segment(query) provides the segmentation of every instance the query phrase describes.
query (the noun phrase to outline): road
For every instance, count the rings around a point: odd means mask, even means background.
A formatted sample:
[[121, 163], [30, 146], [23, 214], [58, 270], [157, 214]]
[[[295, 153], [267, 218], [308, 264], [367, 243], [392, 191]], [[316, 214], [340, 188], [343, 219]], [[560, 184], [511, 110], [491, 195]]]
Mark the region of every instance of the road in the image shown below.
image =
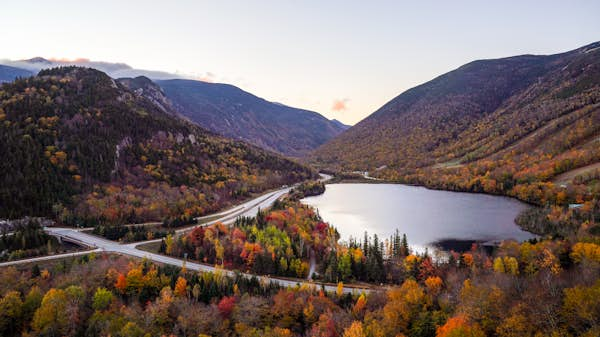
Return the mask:
[[[160, 241], [161, 239], [152, 240], [127, 244], [123, 244], [85, 233], [80, 229], [56, 227], [44, 227], [48, 233], [64, 240], [90, 247], [94, 250], [88, 251], [47, 256], [0, 263], [0, 267], [19, 264], [29, 263], [54, 259], [88, 254], [92, 252], [105, 252], [121, 254], [150, 260], [155, 262], [182, 267], [184, 260], [144, 251], [138, 248], [139, 245]], [[265, 209], [269, 207], [278, 199], [290, 191], [291, 187], [285, 187], [250, 200], [226, 211], [211, 215], [203, 218], [219, 216], [219, 218], [203, 224], [177, 230], [178, 235], [199, 226], [207, 226], [219, 222], [230, 224], [234, 222], [237, 217], [242, 216], [255, 217], [260, 209]], [[300, 284], [321, 287], [320, 283], [293, 280], [242, 273], [243, 276], [250, 278], [254, 276], [270, 281], [284, 287], [293, 286]], [[185, 265], [188, 270], [207, 272], [215, 272], [217, 268], [213, 266], [186, 261]], [[355, 292], [370, 291], [368, 289], [345, 287], [343, 292], [350, 293]], [[336, 287], [331, 285], [323, 285], [327, 291], [336, 291]], [[222, 272], [230, 276], [234, 276], [234, 271], [219, 269]], [[332, 176], [322, 175], [321, 181], [329, 180]]]
[[600, 163], [595, 163], [589, 165], [577, 168], [558, 175], [552, 179], [553, 182], [560, 185], [565, 185], [571, 182], [576, 176], [581, 175], [585, 173], [590, 173], [596, 170], [600, 170]]

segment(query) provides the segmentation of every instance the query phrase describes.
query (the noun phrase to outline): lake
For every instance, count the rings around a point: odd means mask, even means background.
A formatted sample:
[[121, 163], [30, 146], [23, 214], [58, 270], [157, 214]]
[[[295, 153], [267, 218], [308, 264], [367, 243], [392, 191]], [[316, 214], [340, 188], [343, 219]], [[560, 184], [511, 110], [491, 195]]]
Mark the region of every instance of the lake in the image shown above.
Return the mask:
[[324, 194], [303, 199], [302, 202], [318, 209], [319, 213], [324, 220], [337, 228], [342, 240], [347, 240], [351, 237], [362, 239], [365, 231], [371, 236], [376, 233], [381, 239], [389, 238], [397, 229], [402, 233], [406, 233], [410, 246], [419, 252], [427, 248], [439, 247], [458, 250], [470, 246], [472, 242], [483, 242], [510, 239], [521, 241], [536, 237], [532, 234], [522, 230], [515, 224], [514, 220], [518, 214], [529, 206], [515, 199], [500, 196], [432, 190], [422, 187], [394, 184], [328, 184]]

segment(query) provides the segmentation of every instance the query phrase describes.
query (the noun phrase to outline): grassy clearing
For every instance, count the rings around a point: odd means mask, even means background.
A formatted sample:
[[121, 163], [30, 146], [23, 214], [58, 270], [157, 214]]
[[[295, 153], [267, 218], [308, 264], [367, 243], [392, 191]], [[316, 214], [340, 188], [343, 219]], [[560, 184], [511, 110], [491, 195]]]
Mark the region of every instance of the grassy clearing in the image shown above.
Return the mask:
[[158, 242], [154, 242], [142, 244], [136, 246], [137, 249], [151, 253], [155, 253], [158, 254], [161, 243], [160, 241]]

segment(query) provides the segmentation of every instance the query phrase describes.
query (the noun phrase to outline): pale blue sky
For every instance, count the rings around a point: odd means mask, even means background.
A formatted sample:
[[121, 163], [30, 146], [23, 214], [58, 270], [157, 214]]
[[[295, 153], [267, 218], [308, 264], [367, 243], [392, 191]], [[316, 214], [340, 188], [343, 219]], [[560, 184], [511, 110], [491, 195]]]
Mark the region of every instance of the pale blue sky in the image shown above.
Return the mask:
[[[214, 81], [231, 83], [266, 99], [316, 111], [351, 124], [360, 120], [403, 91], [475, 59], [503, 57], [526, 53], [547, 54], [565, 51], [600, 40], [600, 1], [381, 1], [229, 1], [225, 0], [213, 1], [3, 1], [0, 7], [0, 59], [20, 59], [38, 56], [49, 58], [79, 58], [126, 63], [137, 68], [169, 71], [201, 77], [211, 76]], [[337, 105], [340, 110], [334, 110], [335, 101], [345, 102]]]

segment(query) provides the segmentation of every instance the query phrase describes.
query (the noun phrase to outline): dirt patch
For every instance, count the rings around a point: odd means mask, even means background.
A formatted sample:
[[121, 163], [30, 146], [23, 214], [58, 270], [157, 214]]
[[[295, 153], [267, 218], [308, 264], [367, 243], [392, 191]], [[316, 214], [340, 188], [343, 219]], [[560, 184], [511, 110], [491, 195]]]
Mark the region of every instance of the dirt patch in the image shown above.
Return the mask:
[[593, 170], [600, 169], [600, 163], [595, 163], [589, 165], [572, 170], [566, 172], [555, 177], [554, 176], [553, 182], [557, 184], [565, 184], [569, 183], [577, 176]]

